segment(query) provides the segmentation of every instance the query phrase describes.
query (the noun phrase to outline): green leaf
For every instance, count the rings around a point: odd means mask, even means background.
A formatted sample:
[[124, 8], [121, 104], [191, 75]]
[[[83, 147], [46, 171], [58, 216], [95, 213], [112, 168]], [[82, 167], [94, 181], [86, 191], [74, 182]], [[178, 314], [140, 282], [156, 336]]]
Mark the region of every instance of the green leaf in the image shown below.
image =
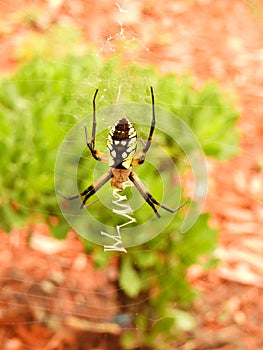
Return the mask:
[[58, 239], [64, 239], [66, 236], [69, 230], [69, 226], [67, 222], [62, 219], [63, 220], [56, 225], [50, 225], [50, 228], [53, 235]]
[[166, 316], [157, 321], [152, 328], [151, 332], [152, 331], [154, 333], [167, 333], [174, 327], [175, 323], [175, 318], [170, 316]]
[[188, 312], [183, 310], [176, 309], [169, 312], [168, 313], [170, 316], [174, 318], [175, 324], [178, 330], [188, 332], [193, 331], [197, 325], [197, 323], [194, 317]]
[[175, 247], [175, 253], [180, 257], [182, 262], [187, 266], [194, 264], [200, 256], [211, 253], [216, 247], [217, 243], [218, 230], [211, 228], [208, 223], [209, 218], [209, 214], [204, 214], [199, 217], [197, 221], [191, 229], [181, 236], [177, 243]]
[[139, 295], [141, 288], [142, 284], [139, 276], [137, 272], [134, 268], [130, 258], [128, 256], [124, 256], [121, 261], [121, 266], [119, 280], [119, 284], [120, 286], [128, 296], [133, 298]]
[[158, 264], [158, 253], [154, 251], [150, 251], [150, 250], [146, 252], [145, 251], [139, 252], [134, 253], [134, 258], [136, 262], [137, 265], [141, 268], [145, 269], [154, 266], [157, 262]]
[[135, 334], [131, 331], [126, 331], [121, 338], [121, 344], [122, 348], [126, 350], [133, 349], [136, 347], [136, 343], [137, 343]]

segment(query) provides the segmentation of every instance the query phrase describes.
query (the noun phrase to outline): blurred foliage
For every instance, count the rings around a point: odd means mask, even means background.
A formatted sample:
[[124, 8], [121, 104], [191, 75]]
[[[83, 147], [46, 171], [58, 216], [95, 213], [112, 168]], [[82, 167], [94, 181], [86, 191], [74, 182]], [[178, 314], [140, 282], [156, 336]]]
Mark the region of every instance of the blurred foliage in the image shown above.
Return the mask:
[[[31, 221], [38, 218], [37, 212], [42, 216], [59, 215], [53, 184], [55, 160], [58, 149], [65, 135], [70, 128], [92, 111], [92, 98], [96, 87], [104, 94], [99, 100], [99, 108], [114, 104], [121, 88], [121, 102], [150, 102], [148, 86], [154, 86], [156, 104], [179, 115], [192, 129], [198, 138], [206, 155], [222, 160], [233, 156], [238, 148], [238, 135], [234, 128], [238, 115], [232, 106], [232, 101], [213, 81], [197, 89], [194, 85], [194, 80], [189, 76], [177, 76], [173, 74], [159, 76], [153, 67], [144, 67], [133, 64], [124, 64], [117, 55], [103, 62], [93, 53], [80, 54], [82, 50], [71, 50], [75, 53], [69, 56], [70, 46], [60, 38], [68, 38], [67, 34], [52, 35], [52, 30], [47, 37], [36, 37], [19, 48], [17, 55], [21, 61], [33, 56], [32, 52], [39, 54], [23, 66], [11, 77], [2, 78], [0, 92], [0, 148], [1, 154], [0, 165], [1, 177], [0, 181], [1, 201], [0, 211], [2, 228], [8, 232], [13, 226], [21, 225], [27, 220]], [[178, 233], [182, 218], [180, 213], [166, 231], [140, 249], [130, 249], [128, 254], [120, 255], [120, 267], [119, 284], [131, 303], [127, 307], [127, 313], [136, 314], [134, 321], [137, 329], [134, 333], [127, 332], [122, 339], [123, 347], [128, 349], [142, 343], [159, 348], [178, 335], [180, 331], [194, 329], [195, 321], [183, 308], [188, 306], [195, 294], [189, 285], [185, 276], [188, 267], [193, 264], [200, 264], [208, 268], [215, 262], [211, 254], [216, 244], [216, 231], [208, 227], [208, 215], [202, 215], [193, 227], [184, 236]], [[86, 241], [87, 251], [93, 254], [97, 266], [105, 265], [112, 254], [102, 253], [100, 248]], [[52, 228], [57, 237], [61, 238], [68, 232], [65, 222], [62, 218], [59, 224]], [[72, 41], [77, 40], [74, 33], [70, 33]], [[179, 304], [183, 310], [178, 310], [173, 306]], [[172, 156], [174, 151], [166, 140]], [[145, 296], [144, 301], [137, 301], [141, 296]], [[86, 177], [90, 174], [86, 168]], [[100, 209], [95, 207], [98, 215]]]
[[[120, 59], [115, 57], [105, 62], [101, 62], [96, 56], [90, 53], [85, 56], [77, 57], [68, 57], [57, 61], [47, 60], [37, 57], [17, 71], [13, 77], [2, 79], [0, 93], [0, 148], [2, 156], [0, 161], [1, 177], [1, 194], [2, 204], [1, 209], [2, 225], [7, 231], [12, 225], [21, 224], [21, 219], [26, 218], [33, 208], [50, 214], [58, 211], [53, 186], [53, 172], [58, 148], [66, 133], [73, 125], [92, 111], [91, 103], [95, 86], [105, 93], [99, 101], [99, 108], [114, 104], [118, 91], [119, 86], [122, 86], [122, 96], [123, 102], [133, 101], [142, 102], [147, 94], [146, 88], [148, 84], [154, 86], [157, 104], [175, 112], [189, 124], [199, 139], [206, 154], [223, 160], [233, 155], [237, 148], [238, 136], [233, 127], [237, 118], [237, 113], [225, 101], [215, 84], [209, 84], [198, 90], [194, 89], [189, 77], [178, 77], [174, 75], [159, 77], [152, 67], [139, 67], [135, 65], [121, 65]], [[148, 95], [145, 102], [151, 102]]]

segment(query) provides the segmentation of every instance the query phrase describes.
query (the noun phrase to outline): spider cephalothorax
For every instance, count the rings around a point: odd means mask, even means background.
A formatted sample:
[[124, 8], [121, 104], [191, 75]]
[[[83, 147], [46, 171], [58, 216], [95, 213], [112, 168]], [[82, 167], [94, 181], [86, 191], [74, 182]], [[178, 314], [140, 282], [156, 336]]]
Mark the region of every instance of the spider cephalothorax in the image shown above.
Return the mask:
[[96, 89], [93, 100], [93, 119], [92, 136], [89, 142], [87, 134], [87, 129], [85, 126], [86, 144], [95, 160], [104, 162], [108, 162], [109, 168], [108, 172], [103, 175], [80, 194], [70, 197], [63, 197], [70, 200], [82, 197], [82, 201], [81, 208], [85, 207], [87, 200], [101, 188], [105, 183], [111, 179], [111, 185], [121, 190], [123, 189], [123, 183], [128, 180], [132, 181], [141, 195], [154, 211], [157, 217], [160, 217], [156, 207], [160, 207], [170, 212], [174, 213], [184, 206], [188, 200], [175, 209], [171, 209], [163, 205], [159, 202], [150, 194], [132, 168], [132, 166], [143, 164], [146, 154], [150, 147], [153, 133], [155, 128], [155, 113], [153, 87], [150, 88], [152, 101], [152, 117], [151, 126], [147, 142], [140, 154], [136, 156], [137, 142], [137, 134], [135, 129], [131, 122], [127, 118], [123, 117], [111, 127], [108, 135], [107, 144], [109, 155], [101, 153], [95, 149], [96, 123], [96, 109], [95, 102], [98, 91], [98, 89]]

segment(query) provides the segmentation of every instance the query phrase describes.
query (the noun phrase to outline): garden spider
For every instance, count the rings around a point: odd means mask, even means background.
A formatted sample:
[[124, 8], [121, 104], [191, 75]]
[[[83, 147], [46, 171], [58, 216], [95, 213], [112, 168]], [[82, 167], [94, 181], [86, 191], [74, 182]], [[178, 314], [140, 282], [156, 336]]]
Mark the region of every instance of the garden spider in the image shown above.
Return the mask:
[[151, 126], [147, 142], [142, 150], [140, 155], [134, 156], [137, 148], [137, 134], [135, 129], [128, 119], [123, 118], [116, 122], [110, 129], [107, 140], [107, 145], [109, 154], [104, 154], [95, 149], [96, 124], [96, 105], [95, 103], [98, 89], [96, 89], [93, 99], [93, 117], [92, 136], [89, 142], [87, 131], [87, 127], [85, 125], [85, 130], [86, 144], [90, 151], [94, 159], [98, 161], [107, 162], [110, 168], [105, 174], [100, 177], [80, 194], [70, 197], [66, 197], [60, 193], [59, 193], [64, 199], [71, 200], [83, 197], [81, 208], [85, 208], [87, 200], [98, 191], [105, 183], [111, 179], [111, 186], [112, 186], [123, 191], [123, 183], [129, 179], [135, 186], [143, 198], [151, 207], [159, 219], [161, 217], [156, 208], [156, 206], [164, 209], [169, 212], [174, 213], [184, 206], [189, 200], [188, 199], [175, 209], [170, 209], [159, 202], [150, 194], [132, 168], [132, 166], [140, 165], [144, 163], [147, 151], [149, 150], [156, 123], [153, 87], [150, 87], [152, 106], [152, 117]]

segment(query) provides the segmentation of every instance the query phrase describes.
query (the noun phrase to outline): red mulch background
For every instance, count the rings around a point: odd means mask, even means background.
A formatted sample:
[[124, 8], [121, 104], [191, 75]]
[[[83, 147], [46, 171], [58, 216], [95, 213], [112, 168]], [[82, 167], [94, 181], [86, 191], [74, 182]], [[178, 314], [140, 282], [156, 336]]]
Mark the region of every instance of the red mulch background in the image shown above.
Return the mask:
[[[14, 52], [18, 41], [24, 40], [30, 31], [46, 31], [52, 23], [73, 22], [82, 29], [88, 42], [103, 55], [108, 56], [114, 51], [123, 53], [127, 59], [134, 59], [143, 63], [154, 63], [161, 72], [193, 72], [200, 84], [210, 78], [214, 78], [225, 88], [236, 92], [241, 115], [238, 125], [242, 137], [239, 156], [232, 160], [220, 163], [209, 159], [209, 191], [206, 209], [212, 213], [211, 224], [220, 228], [220, 244], [216, 254], [222, 261], [216, 269], [207, 273], [194, 265], [189, 271], [189, 279], [202, 294], [195, 303], [192, 311], [198, 322], [196, 330], [180, 339], [174, 349], [197, 349], [246, 350], [263, 349], [263, 170], [263, 47], [263, 5], [261, 0], [248, 1], [234, 0], [165, 1], [161, 3], [153, 0], [115, 2], [111, 0], [93, 1], [76, 0], [40, 1], [13, 0], [0, 2], [1, 23], [8, 23], [8, 31], [0, 34], [0, 68], [2, 73], [11, 73], [17, 65]], [[6, 234], [1, 232], [0, 258], [1, 288], [0, 311], [0, 348], [5, 350], [38, 349], [46, 350], [61, 349], [118, 349], [118, 336], [121, 330], [111, 322], [118, 311], [118, 292], [114, 287], [118, 268], [113, 260], [108, 269], [94, 270], [92, 258], [84, 254], [81, 242], [71, 232], [64, 242], [57, 241], [50, 237], [48, 225], [40, 224]], [[13, 23], [13, 15], [34, 5], [43, 11], [40, 22], [30, 25]], [[129, 46], [133, 41], [137, 43], [136, 47]], [[82, 321], [88, 315], [88, 320]]]

